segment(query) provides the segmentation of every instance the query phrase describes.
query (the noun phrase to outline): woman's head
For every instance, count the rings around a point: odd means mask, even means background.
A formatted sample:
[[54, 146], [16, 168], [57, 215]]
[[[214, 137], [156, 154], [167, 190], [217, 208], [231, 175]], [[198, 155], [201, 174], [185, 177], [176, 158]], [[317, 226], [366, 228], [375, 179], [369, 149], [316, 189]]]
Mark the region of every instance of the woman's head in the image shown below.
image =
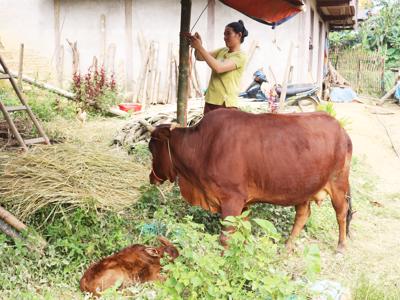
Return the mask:
[[242, 20], [237, 21], [239, 22], [233, 22], [226, 25], [224, 33], [224, 39], [227, 46], [227, 47], [234, 46], [232, 45], [243, 43], [244, 39], [248, 34], [248, 32], [246, 29]]

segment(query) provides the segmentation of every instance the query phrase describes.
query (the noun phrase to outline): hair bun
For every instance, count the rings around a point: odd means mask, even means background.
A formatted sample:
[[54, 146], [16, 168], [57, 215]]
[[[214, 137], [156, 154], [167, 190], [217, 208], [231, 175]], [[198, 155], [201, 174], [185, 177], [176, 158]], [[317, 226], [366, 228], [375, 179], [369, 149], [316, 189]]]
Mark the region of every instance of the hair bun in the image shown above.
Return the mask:
[[241, 20], [240, 20], [237, 22], [244, 26], [244, 22]]

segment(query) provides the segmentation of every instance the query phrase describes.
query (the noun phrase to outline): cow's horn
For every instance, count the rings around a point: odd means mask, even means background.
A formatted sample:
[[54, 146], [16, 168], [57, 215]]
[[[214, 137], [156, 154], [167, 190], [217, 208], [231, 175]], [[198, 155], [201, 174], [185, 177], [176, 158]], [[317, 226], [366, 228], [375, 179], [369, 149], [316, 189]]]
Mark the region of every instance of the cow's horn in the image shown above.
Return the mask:
[[172, 122], [170, 127], [170, 131], [171, 131], [178, 127], [182, 127], [181, 126], [179, 123], [173, 122]]
[[147, 129], [150, 133], [154, 131], [155, 129], [156, 128], [144, 120], [139, 120], [139, 123]]

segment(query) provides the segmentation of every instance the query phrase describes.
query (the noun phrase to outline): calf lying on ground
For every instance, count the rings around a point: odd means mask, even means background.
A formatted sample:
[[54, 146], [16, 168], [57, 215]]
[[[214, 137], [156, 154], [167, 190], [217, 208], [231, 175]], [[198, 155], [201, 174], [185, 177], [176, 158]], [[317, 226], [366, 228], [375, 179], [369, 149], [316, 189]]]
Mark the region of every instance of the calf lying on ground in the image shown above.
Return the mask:
[[137, 244], [127, 247], [122, 250], [91, 265], [86, 271], [80, 281], [80, 288], [82, 292], [89, 292], [98, 297], [101, 291], [114, 286], [118, 282], [122, 283], [120, 288], [124, 288], [134, 283], [141, 283], [149, 281], [162, 279], [160, 273], [161, 267], [160, 260], [166, 252], [171, 258], [170, 261], [172, 261], [179, 256], [178, 250], [166, 239], [162, 237], [157, 238], [163, 245], [157, 248]]

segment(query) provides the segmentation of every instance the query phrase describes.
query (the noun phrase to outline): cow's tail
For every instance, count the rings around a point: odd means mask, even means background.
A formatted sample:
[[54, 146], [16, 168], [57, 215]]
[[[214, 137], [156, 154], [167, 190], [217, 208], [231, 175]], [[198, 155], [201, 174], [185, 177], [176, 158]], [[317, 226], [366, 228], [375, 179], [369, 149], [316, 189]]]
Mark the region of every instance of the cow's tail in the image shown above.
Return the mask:
[[346, 198], [348, 205], [348, 209], [346, 217], [346, 233], [349, 238], [350, 236], [350, 223], [352, 219], [353, 214], [352, 205], [352, 201], [350, 185], [348, 191], [346, 194]]

